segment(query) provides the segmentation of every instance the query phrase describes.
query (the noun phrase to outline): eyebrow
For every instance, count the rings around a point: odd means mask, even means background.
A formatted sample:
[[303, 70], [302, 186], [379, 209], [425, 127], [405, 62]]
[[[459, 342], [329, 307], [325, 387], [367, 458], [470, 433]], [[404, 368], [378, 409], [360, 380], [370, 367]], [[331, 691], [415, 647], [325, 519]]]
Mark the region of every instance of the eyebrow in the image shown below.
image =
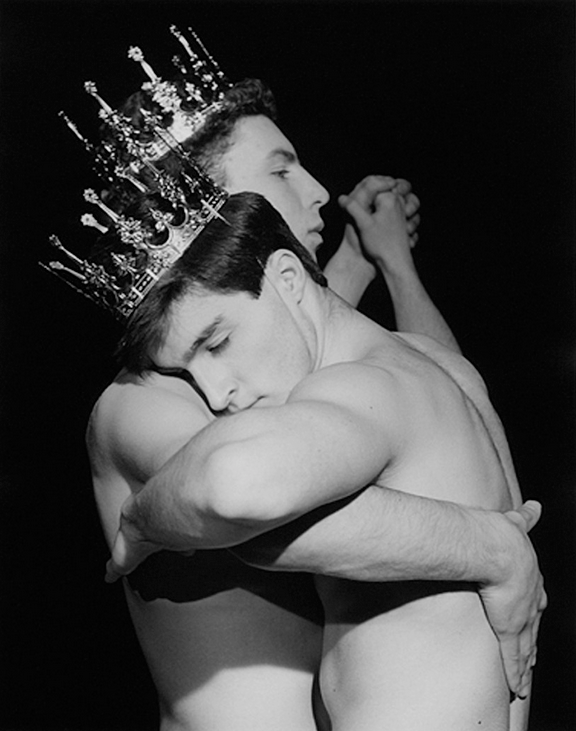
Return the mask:
[[187, 363], [191, 360], [201, 346], [211, 337], [212, 337], [217, 329], [221, 324], [223, 320], [222, 316], [218, 316], [208, 325], [207, 325], [194, 341], [190, 347], [185, 352], [183, 358], [184, 362]]
[[269, 160], [276, 158], [281, 158], [284, 162], [289, 163], [298, 163], [298, 157], [295, 152], [285, 148], [275, 148], [267, 156]]

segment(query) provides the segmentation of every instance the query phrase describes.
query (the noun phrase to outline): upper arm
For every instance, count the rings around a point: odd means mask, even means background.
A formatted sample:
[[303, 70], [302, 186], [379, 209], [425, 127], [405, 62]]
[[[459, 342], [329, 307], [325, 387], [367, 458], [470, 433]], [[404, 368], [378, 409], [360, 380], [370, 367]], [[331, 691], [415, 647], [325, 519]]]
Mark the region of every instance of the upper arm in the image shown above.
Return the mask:
[[105, 533], [109, 541], [115, 536], [119, 524], [120, 508], [131, 492], [136, 492], [188, 441], [209, 422], [210, 415], [203, 403], [194, 393], [185, 398], [167, 389], [143, 386], [135, 383], [115, 383], [105, 391], [95, 406], [89, 421], [86, 438], [92, 473], [96, 501]]
[[394, 388], [393, 377], [380, 369], [358, 364], [341, 364], [323, 369], [309, 377], [295, 389], [286, 405], [276, 408], [252, 409], [215, 424], [215, 428], [228, 429], [229, 433], [219, 456], [223, 471], [218, 483], [223, 490], [230, 509], [230, 516], [268, 521], [287, 521], [319, 506], [352, 494], [377, 479], [383, 470], [391, 465], [400, 452], [402, 443], [402, 422], [399, 389]]

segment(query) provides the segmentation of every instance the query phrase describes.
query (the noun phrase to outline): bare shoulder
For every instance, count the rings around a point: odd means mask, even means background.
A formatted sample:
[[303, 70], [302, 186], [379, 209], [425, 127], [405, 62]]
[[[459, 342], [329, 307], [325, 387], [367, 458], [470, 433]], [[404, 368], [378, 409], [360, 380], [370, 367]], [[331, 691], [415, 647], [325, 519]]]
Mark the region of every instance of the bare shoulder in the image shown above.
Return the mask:
[[484, 381], [474, 366], [462, 356], [425, 335], [402, 334], [379, 331], [356, 360], [338, 363], [323, 367], [304, 379], [293, 391], [289, 400], [313, 400], [330, 402], [368, 416], [372, 413], [398, 420], [400, 416], [418, 404], [418, 399], [437, 398], [443, 393], [454, 393], [454, 386], [469, 398], [479, 410], [491, 415], [492, 411]]
[[127, 470], [135, 479], [146, 480], [158, 469], [187, 441], [213, 418], [208, 408], [192, 387], [182, 380], [157, 374], [148, 374], [142, 378], [122, 372], [104, 391], [94, 406], [87, 429], [87, 446], [94, 467], [122, 470]]
[[485, 398], [487, 394], [486, 385], [481, 375], [471, 362], [459, 353], [454, 351], [432, 338], [425, 335], [406, 333], [396, 333], [396, 337], [415, 350], [428, 358], [441, 368], [466, 392], [471, 392], [477, 397]]
[[298, 384], [290, 395], [289, 402], [303, 401], [322, 402], [331, 404], [354, 414], [361, 414], [370, 421], [372, 418], [381, 420], [384, 414], [393, 414], [403, 407], [403, 398], [402, 378], [398, 371], [387, 361], [386, 357], [378, 357], [378, 351], [374, 350], [368, 357], [354, 361], [337, 363], [325, 366], [311, 374]]

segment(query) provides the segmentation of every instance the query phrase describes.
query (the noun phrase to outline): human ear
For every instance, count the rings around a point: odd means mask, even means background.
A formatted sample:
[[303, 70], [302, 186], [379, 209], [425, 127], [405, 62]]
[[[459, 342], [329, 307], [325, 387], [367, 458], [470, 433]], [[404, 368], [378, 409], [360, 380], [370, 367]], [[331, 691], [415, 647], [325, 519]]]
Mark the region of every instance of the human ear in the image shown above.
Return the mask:
[[272, 253], [267, 262], [267, 267], [269, 274], [279, 287], [296, 298], [297, 303], [302, 299], [307, 274], [299, 257], [288, 249], [278, 249]]

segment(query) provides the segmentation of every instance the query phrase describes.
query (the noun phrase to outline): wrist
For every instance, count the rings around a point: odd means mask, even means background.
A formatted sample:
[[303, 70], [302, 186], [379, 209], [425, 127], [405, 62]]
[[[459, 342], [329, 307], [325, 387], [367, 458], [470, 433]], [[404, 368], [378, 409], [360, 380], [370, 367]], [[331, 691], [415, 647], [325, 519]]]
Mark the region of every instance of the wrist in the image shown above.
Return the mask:
[[518, 569], [525, 551], [520, 531], [502, 513], [494, 511], [482, 511], [482, 519], [479, 529], [482, 545], [477, 555], [484, 556], [478, 581], [483, 586], [497, 586], [509, 581]]
[[351, 304], [356, 305], [366, 289], [376, 276], [377, 268], [359, 252], [352, 247], [344, 240], [324, 268], [324, 272], [332, 289]]
[[355, 276], [362, 277], [369, 283], [375, 278], [377, 271], [375, 264], [370, 260], [366, 258], [360, 249], [349, 242], [345, 235], [338, 248], [328, 263], [334, 269], [343, 272], [353, 272]]
[[378, 269], [384, 277], [387, 283], [394, 284], [399, 287], [407, 287], [413, 285], [414, 280], [418, 280], [418, 274], [412, 257], [410, 253], [396, 257], [385, 257], [381, 255], [375, 257], [374, 261]]

